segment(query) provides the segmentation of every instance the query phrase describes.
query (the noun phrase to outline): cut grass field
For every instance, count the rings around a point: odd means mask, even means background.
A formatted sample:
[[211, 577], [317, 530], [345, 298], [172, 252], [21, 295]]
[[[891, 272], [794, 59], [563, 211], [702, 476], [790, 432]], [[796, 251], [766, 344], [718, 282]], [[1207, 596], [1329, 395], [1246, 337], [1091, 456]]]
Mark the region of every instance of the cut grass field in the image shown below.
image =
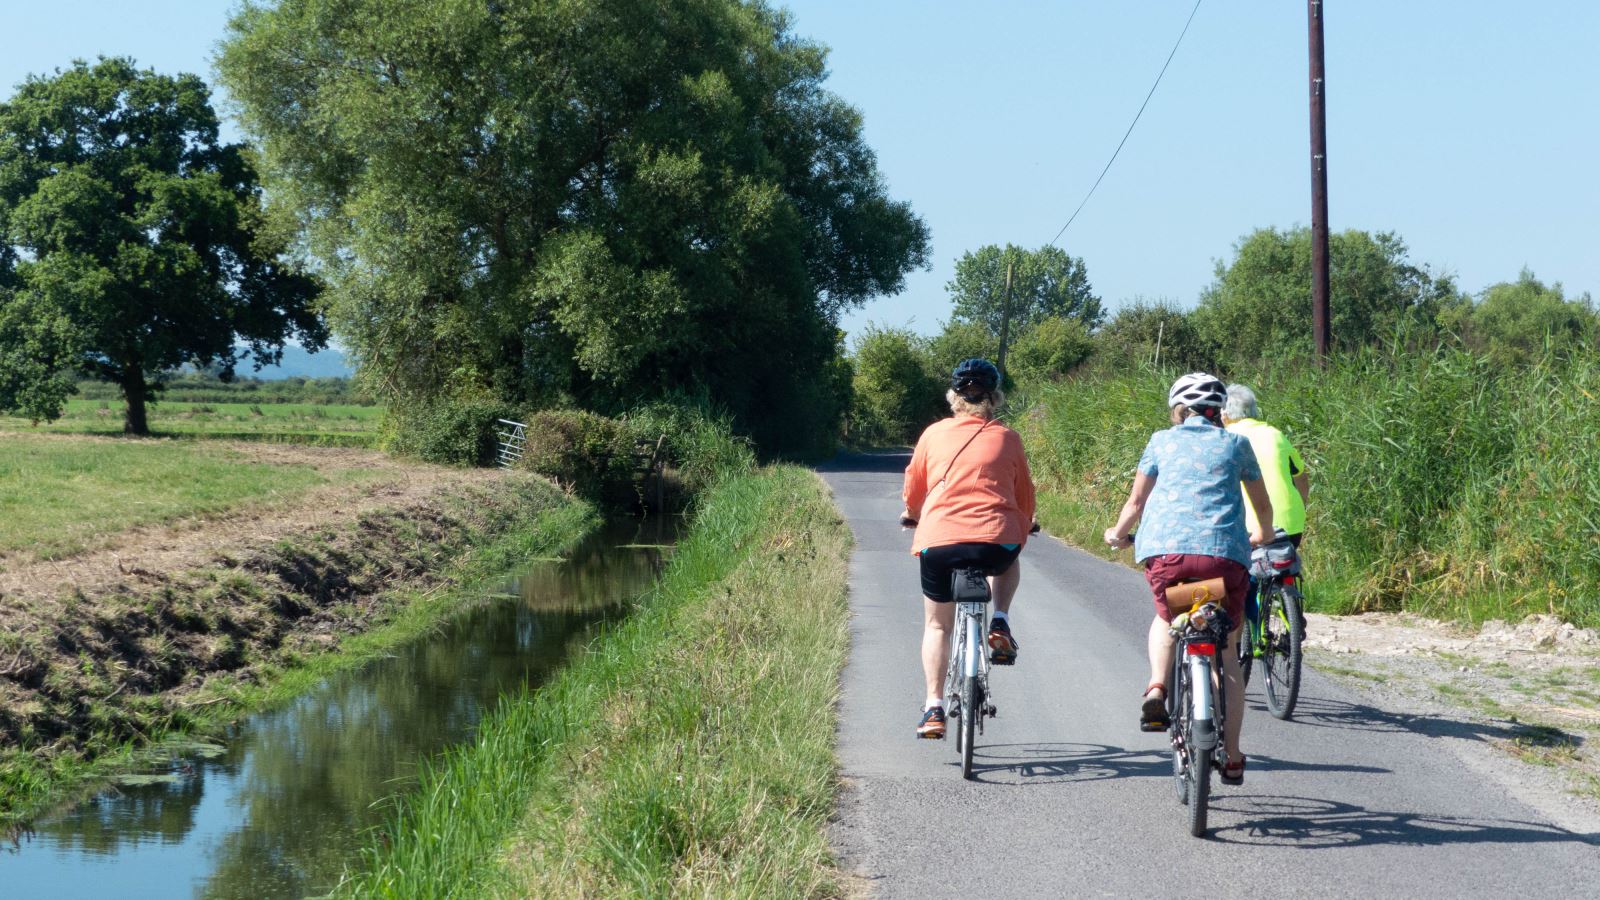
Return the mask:
[[[375, 445], [383, 407], [365, 405], [302, 403], [196, 403], [165, 400], [148, 406], [149, 427], [154, 435], [191, 438], [219, 438], [366, 447]], [[124, 409], [122, 402], [76, 398], [68, 400], [64, 415], [56, 421], [35, 426], [24, 419], [10, 417], [0, 418], [0, 430], [30, 433], [118, 434], [122, 433]]]
[[808, 471], [780, 466], [725, 480], [711, 490], [658, 586], [622, 625], [596, 639], [589, 651], [538, 692], [509, 699], [481, 726], [478, 741], [431, 766], [368, 853], [368, 865], [336, 892], [344, 896], [429, 897], [731, 896], [824, 897], [842, 894], [824, 830], [833, 808], [836, 768], [833, 750], [837, 681], [847, 645], [846, 570], [850, 538], [823, 485]]
[[[99, 538], [130, 528], [217, 513], [243, 505], [288, 497], [329, 481], [329, 477], [306, 465], [274, 465], [249, 461], [235, 449], [193, 443], [143, 440], [76, 439], [42, 435], [0, 434], [0, 559], [15, 553], [34, 560], [65, 557], [94, 546]], [[334, 477], [360, 479], [363, 471], [348, 470]]]

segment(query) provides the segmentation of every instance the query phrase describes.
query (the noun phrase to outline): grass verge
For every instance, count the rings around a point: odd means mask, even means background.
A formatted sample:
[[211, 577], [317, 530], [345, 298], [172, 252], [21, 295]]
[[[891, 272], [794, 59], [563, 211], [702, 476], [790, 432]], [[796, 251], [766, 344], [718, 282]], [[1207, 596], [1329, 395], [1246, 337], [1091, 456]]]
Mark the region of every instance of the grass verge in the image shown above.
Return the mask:
[[16, 823], [93, 788], [95, 778], [139, 764], [142, 750], [174, 734], [207, 734], [253, 710], [290, 699], [338, 670], [353, 667], [419, 635], [475, 600], [469, 587], [531, 556], [544, 556], [573, 544], [599, 521], [592, 507], [572, 500], [543, 479], [511, 475], [493, 487], [419, 507], [365, 515], [341, 532], [306, 535], [195, 571], [158, 577], [152, 585], [102, 596], [73, 595], [57, 609], [31, 613], [29, 628], [0, 635], [0, 649], [11, 662], [0, 681], [0, 823]]
[[640, 600], [638, 610], [538, 692], [509, 699], [482, 724], [477, 743], [448, 754], [423, 774], [419, 789], [400, 801], [396, 819], [368, 852], [367, 866], [336, 892], [344, 896], [703, 896], [816, 897], [840, 894], [824, 831], [833, 807], [836, 768], [833, 750], [837, 679], [847, 647], [846, 564], [850, 537], [821, 483], [805, 469], [778, 467], [722, 480], [702, 499], [690, 530], [655, 590]]

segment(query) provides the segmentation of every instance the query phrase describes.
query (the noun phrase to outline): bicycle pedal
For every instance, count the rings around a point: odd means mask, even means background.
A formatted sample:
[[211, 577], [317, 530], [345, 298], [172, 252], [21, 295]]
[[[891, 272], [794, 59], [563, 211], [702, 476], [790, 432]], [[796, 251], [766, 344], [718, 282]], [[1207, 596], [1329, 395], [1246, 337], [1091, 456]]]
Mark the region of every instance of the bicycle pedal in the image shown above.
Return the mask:
[[996, 717], [998, 712], [997, 706], [991, 704], [985, 707], [985, 715], [989, 717]]
[[920, 733], [917, 735], [918, 739], [925, 740], [943, 740], [947, 736], [942, 732], [940, 733], [934, 733], [930, 734]]
[[1147, 721], [1141, 720], [1139, 729], [1143, 732], [1163, 732], [1168, 730], [1170, 726], [1170, 721]]

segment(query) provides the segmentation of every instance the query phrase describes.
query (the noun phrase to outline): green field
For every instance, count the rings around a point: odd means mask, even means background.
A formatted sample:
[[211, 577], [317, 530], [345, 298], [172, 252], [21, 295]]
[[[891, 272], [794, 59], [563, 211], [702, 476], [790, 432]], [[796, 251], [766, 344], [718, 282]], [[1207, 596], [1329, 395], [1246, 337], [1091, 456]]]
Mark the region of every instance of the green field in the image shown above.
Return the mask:
[[[149, 427], [154, 435], [162, 436], [270, 441], [348, 446], [375, 446], [383, 407], [366, 405], [303, 403], [201, 403], [166, 401], [148, 406]], [[0, 416], [0, 430], [9, 431], [102, 434], [122, 433], [124, 410], [122, 402], [75, 398], [68, 401], [64, 416], [54, 422], [32, 425], [25, 419]]]
[[[309, 466], [260, 464], [246, 461], [240, 453], [196, 443], [162, 441], [76, 440], [16, 434], [0, 436], [0, 555], [24, 550], [41, 559], [57, 558], [90, 548], [97, 539], [134, 526], [161, 523], [293, 495], [329, 479]], [[360, 477], [358, 469], [338, 477]]]

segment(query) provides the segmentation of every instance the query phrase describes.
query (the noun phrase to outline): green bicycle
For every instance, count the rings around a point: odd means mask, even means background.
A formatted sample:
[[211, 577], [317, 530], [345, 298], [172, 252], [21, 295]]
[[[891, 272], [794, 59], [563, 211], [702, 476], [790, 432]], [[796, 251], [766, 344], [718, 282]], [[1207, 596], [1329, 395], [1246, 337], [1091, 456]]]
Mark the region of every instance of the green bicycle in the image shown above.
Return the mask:
[[1278, 530], [1276, 541], [1253, 550], [1250, 571], [1255, 587], [1254, 603], [1246, 608], [1246, 632], [1239, 644], [1243, 683], [1248, 684], [1254, 661], [1260, 660], [1268, 709], [1274, 717], [1285, 721], [1292, 716], [1300, 687], [1305, 620], [1300, 578], [1301, 566], [1297, 551], [1285, 532]]

